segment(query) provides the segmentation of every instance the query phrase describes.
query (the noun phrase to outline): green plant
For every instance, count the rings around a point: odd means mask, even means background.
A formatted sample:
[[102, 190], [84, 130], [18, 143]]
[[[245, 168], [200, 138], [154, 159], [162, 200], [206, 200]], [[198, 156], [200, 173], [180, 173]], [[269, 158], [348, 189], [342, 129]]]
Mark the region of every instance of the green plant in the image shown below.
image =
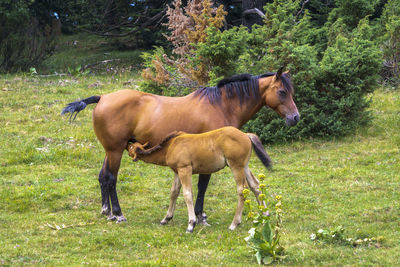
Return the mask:
[[76, 77], [88, 75], [90, 71], [89, 69], [83, 69], [81, 65], [80, 65], [76, 67], [68, 67], [67, 70], [68, 74], [72, 76], [76, 76]]
[[[247, 189], [243, 190], [243, 194], [245, 198], [245, 205], [249, 210], [248, 219], [252, 221], [252, 228], [248, 231], [249, 235], [245, 239], [248, 245], [253, 251], [259, 265], [264, 264], [270, 264], [274, 262], [285, 258], [284, 251], [285, 249], [279, 243], [281, 237], [282, 221], [282, 197], [278, 194], [273, 201], [266, 199], [266, 186], [263, 182], [265, 178], [265, 174], [259, 174], [259, 178], [261, 182], [259, 186], [260, 194], [258, 198], [263, 202], [263, 205], [258, 205], [255, 208], [247, 198], [250, 191]], [[275, 205], [275, 212], [271, 211]]]
[[356, 237], [354, 238], [345, 236], [345, 230], [343, 226], [337, 226], [334, 230], [324, 229], [320, 229], [316, 232], [310, 235], [310, 239], [313, 241], [318, 241], [326, 243], [340, 244], [345, 245], [350, 245], [354, 247], [365, 245], [369, 246], [374, 245], [377, 247], [380, 247], [382, 242], [385, 239], [381, 236], [375, 237]]

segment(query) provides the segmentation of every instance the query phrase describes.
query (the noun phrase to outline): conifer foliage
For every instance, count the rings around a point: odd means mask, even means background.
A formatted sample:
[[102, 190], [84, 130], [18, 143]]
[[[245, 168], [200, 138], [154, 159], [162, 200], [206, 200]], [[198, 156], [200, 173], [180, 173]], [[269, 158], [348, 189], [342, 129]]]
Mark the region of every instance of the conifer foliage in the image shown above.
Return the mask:
[[[143, 85], [155, 92], [168, 95], [187, 93], [199, 86], [214, 85], [225, 76], [241, 73], [259, 74], [275, 70], [284, 65], [290, 71], [295, 89], [295, 101], [301, 114], [301, 120], [297, 126], [290, 128], [286, 127], [283, 120], [272, 111], [266, 108], [258, 113], [255, 118], [245, 126], [245, 130], [255, 132], [266, 142], [272, 142], [314, 137], [339, 136], [351, 132], [357, 127], [369, 121], [367, 94], [373, 91], [376, 86], [382, 64], [382, 49], [374, 39], [377, 29], [370, 18], [378, 1], [359, 0], [359, 5], [363, 12], [352, 16], [350, 12], [357, 12], [355, 8], [350, 9], [346, 8], [346, 1], [338, 1], [325, 18], [313, 19], [305, 5], [309, 1], [289, 0], [275, 0], [264, 7], [265, 13], [264, 26], [255, 25], [250, 32], [244, 27], [235, 27], [223, 30], [223, 19], [226, 14], [221, 6], [213, 9], [210, 1], [189, 1], [188, 6], [182, 9], [181, 1], [177, 0], [169, 11], [168, 29], [172, 32], [167, 38], [173, 45], [173, 54], [168, 57], [163, 49], [157, 48], [154, 53], [144, 54], [146, 68], [142, 76], [148, 80]], [[387, 30], [386, 38], [395, 41], [396, 28]], [[178, 90], [181, 85], [191, 89]]]

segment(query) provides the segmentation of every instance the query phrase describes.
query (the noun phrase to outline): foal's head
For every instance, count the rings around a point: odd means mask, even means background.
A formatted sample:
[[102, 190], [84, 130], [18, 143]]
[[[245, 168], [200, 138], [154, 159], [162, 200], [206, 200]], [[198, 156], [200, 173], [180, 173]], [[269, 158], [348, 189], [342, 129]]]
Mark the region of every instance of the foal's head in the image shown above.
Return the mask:
[[294, 92], [292, 83], [289, 76], [288, 72], [283, 73], [283, 67], [274, 75], [270, 75], [266, 76], [261, 75], [260, 80], [260, 90], [265, 103], [282, 117], [285, 117], [286, 123], [289, 126], [293, 126], [297, 124], [300, 118], [300, 115], [297, 109], [296, 105], [293, 100], [293, 94]]

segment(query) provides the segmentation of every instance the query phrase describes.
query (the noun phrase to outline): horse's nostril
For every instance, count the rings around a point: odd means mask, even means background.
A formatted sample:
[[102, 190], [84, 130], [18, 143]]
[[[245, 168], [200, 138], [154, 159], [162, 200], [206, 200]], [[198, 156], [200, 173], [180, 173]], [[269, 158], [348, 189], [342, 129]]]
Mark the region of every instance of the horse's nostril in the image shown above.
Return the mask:
[[298, 114], [293, 117], [295, 118], [293, 118], [295, 122], [298, 122], [300, 118], [300, 116]]

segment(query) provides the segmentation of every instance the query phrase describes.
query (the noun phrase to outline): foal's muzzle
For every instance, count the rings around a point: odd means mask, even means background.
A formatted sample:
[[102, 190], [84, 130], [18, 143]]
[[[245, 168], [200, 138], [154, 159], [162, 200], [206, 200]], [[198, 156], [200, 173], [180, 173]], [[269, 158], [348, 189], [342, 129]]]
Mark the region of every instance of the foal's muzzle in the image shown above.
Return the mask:
[[296, 112], [297, 113], [289, 114], [291, 115], [286, 115], [285, 121], [286, 119], [286, 125], [292, 127], [290, 126], [294, 126], [299, 122], [300, 118], [300, 114]]

